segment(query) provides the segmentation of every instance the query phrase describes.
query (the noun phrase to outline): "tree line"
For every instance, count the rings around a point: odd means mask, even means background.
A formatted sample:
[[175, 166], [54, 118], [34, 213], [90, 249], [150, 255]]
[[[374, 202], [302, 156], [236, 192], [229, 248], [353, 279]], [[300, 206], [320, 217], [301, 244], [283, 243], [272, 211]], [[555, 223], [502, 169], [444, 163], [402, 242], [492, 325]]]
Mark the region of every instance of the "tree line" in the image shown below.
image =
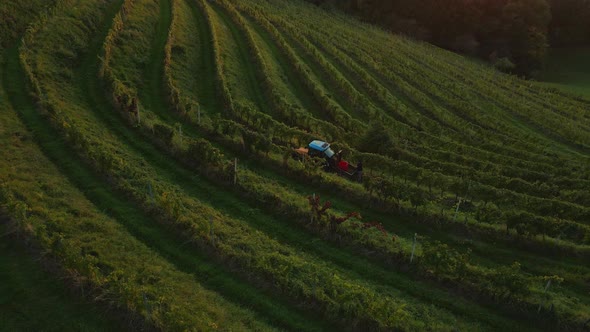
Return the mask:
[[369, 22], [378, 24], [389, 30], [423, 40], [453, 51], [477, 56], [491, 62], [499, 69], [521, 75], [532, 76], [542, 68], [549, 47], [586, 46], [590, 45], [590, 0], [307, 0], [316, 4], [337, 6]]

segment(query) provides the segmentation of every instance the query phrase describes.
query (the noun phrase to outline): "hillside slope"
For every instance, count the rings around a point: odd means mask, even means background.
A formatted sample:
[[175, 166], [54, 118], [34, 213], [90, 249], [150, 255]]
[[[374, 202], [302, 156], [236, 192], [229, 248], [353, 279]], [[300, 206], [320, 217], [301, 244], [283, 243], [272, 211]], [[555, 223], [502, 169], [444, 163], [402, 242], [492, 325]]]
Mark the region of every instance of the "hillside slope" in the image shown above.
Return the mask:
[[[3, 151], [0, 204], [19, 235], [13, 241], [26, 240], [72, 275], [68, 282], [89, 287], [100, 306], [119, 309], [139, 324], [163, 330], [527, 330], [585, 330], [590, 317], [590, 103], [498, 72], [432, 46], [395, 36], [340, 14], [323, 11], [301, 0], [113, 0], [107, 1], [59, 0], [29, 25], [20, 42], [11, 42], [2, 55], [2, 82], [7, 98], [0, 100], [7, 129], [32, 138]], [[362, 160], [365, 169], [362, 182], [322, 171], [315, 162], [291, 159], [292, 149], [315, 139], [328, 140], [354, 164]], [[35, 159], [25, 149], [44, 155]]]

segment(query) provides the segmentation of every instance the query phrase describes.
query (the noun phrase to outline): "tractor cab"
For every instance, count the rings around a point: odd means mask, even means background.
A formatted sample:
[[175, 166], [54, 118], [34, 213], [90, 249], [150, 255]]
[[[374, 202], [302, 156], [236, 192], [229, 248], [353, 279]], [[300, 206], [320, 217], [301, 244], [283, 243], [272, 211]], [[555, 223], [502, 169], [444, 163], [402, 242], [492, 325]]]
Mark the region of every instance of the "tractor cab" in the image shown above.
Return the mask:
[[313, 140], [315, 141], [310, 142], [307, 147], [301, 147], [294, 150], [295, 154], [294, 156], [303, 158], [308, 156], [311, 157], [324, 158], [328, 160], [332, 159], [336, 154], [330, 147], [330, 144], [326, 142], [318, 140]]
[[308, 152], [311, 157], [323, 157], [327, 159], [331, 159], [335, 154], [335, 152], [330, 148], [330, 144], [326, 142], [318, 140], [315, 140], [310, 143], [309, 142], [308, 148], [309, 148]]
[[324, 169], [330, 172], [334, 172], [341, 175], [352, 179], [356, 177], [357, 168], [344, 160], [342, 160], [342, 150], [336, 153], [330, 148], [330, 144], [324, 141], [318, 140], [314, 140], [308, 144], [308, 147], [301, 147], [295, 150], [295, 155], [301, 158], [305, 158], [305, 156], [321, 158], [326, 160], [324, 167]]

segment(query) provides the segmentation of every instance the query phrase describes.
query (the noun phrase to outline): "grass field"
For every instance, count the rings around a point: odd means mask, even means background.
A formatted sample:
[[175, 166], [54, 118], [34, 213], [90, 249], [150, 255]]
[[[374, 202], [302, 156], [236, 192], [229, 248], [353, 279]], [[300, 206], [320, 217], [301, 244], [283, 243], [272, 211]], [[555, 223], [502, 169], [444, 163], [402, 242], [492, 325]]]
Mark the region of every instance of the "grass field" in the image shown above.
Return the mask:
[[[0, 247], [0, 309], [0, 319], [2, 323], [1, 331], [30, 330], [59, 331], [100, 331], [117, 329], [123, 325], [122, 321], [114, 319], [113, 314], [93, 306], [88, 302], [82, 300], [51, 275], [40, 268], [39, 261], [33, 260], [29, 253], [22, 248], [10, 241], [3, 241]], [[2, 234], [6, 234], [8, 230], [2, 227]]]
[[570, 49], [552, 49], [549, 54], [545, 71], [538, 80], [549, 83], [548, 85], [564, 89], [566, 91], [585, 96], [586, 98], [590, 97], [590, 63], [588, 60], [590, 56], [590, 49], [586, 48], [574, 48]]
[[[26, 320], [43, 304], [24, 294], [7, 310], [13, 329], [25, 330], [46, 320], [88, 329], [109, 329], [95, 322], [96, 315], [117, 310], [128, 329], [191, 330], [435, 330], [453, 331], [536, 330], [585, 330], [590, 319], [590, 109], [587, 100], [499, 73], [446, 51], [392, 35], [342, 15], [321, 10], [303, 1], [112, 0], [100, 2], [57, 0], [48, 11], [19, 19], [20, 40], [11, 36], [2, 55], [2, 143], [6, 146], [0, 164], [0, 205], [11, 221], [12, 241], [35, 247], [47, 261], [56, 262], [64, 275], [55, 291], [56, 311], [78, 310], [83, 313]], [[364, 182], [352, 181], [291, 158], [291, 150], [314, 139], [325, 139], [346, 151], [345, 159], [365, 164]], [[17, 271], [1, 278], [8, 285], [48, 288]], [[66, 286], [97, 301], [70, 309]], [[31, 302], [29, 311], [19, 309]]]

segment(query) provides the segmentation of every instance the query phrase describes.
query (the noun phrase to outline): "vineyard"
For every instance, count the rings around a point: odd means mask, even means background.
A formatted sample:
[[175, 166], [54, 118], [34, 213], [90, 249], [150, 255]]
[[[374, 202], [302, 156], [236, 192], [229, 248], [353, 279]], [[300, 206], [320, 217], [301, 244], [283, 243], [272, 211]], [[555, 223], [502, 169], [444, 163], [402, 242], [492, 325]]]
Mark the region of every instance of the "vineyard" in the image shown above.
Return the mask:
[[[430, 45], [395, 36], [344, 15], [319, 8], [301, 0], [65, 0], [17, 2], [1, 2], [0, 85], [0, 139], [3, 147], [0, 162], [0, 230], [50, 269], [49, 274], [85, 304], [71, 309], [71, 294], [61, 300], [66, 312], [86, 312], [71, 323], [86, 330], [104, 330], [115, 324], [131, 330], [203, 331], [212, 330], [351, 330], [520, 331], [537, 330], [590, 331], [590, 99], [507, 75]], [[292, 151], [318, 138], [344, 151], [346, 160], [365, 165], [362, 181], [353, 181], [322, 170], [315, 161], [292, 159]], [[30, 278], [0, 275], [21, 287], [49, 287]], [[14, 330], [32, 328], [23, 321], [1, 312]]]

